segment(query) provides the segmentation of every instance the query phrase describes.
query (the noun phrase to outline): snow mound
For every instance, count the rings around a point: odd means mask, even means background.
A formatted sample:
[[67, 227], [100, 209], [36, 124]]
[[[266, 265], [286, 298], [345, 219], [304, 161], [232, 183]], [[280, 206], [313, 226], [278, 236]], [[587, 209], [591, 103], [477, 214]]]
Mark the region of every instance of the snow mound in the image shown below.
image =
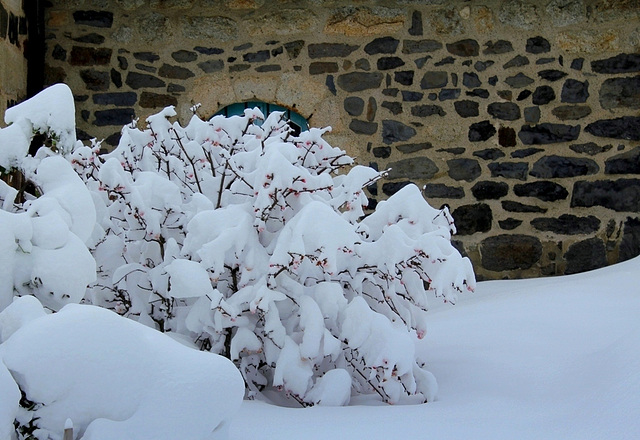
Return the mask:
[[[73, 422], [77, 437], [86, 440], [101, 440], [130, 438], [159, 440], [192, 439], [226, 439], [229, 418], [238, 410], [244, 395], [244, 382], [239, 372], [229, 360], [215, 354], [197, 351], [181, 344], [166, 335], [107, 310], [95, 306], [70, 304], [57, 313], [40, 317], [21, 327], [0, 346], [0, 357], [27, 398], [35, 404], [33, 410], [20, 416], [22, 423], [29, 416], [38, 429], [36, 435], [38, 439], [59, 438], [68, 418]], [[11, 385], [3, 373], [4, 366], [0, 364], [0, 390], [11, 393]], [[8, 420], [1, 419], [0, 432], [13, 429]]]

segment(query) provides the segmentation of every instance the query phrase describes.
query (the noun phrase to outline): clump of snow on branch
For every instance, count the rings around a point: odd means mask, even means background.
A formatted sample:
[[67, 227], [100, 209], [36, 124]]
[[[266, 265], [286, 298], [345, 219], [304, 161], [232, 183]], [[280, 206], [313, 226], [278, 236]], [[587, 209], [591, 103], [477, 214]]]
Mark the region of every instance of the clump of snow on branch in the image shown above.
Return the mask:
[[[27, 297], [21, 297], [0, 314], [0, 333], [5, 335], [8, 325], [14, 333], [0, 345], [0, 390], [7, 391], [0, 400], [0, 410], [7, 404], [7, 411], [0, 411], [0, 434], [12, 427], [14, 418], [23, 426], [35, 426], [30, 438], [43, 439], [58, 438], [70, 418], [78, 438], [103, 440], [131, 438], [166, 439], [222, 439], [227, 437], [228, 421], [239, 408], [244, 394], [244, 383], [239, 372], [229, 360], [214, 354], [194, 350], [151, 328], [121, 317], [110, 311], [95, 306], [71, 304], [54, 314], [47, 314]], [[26, 309], [31, 317], [18, 328], [13, 325]], [[21, 408], [17, 405], [20, 395], [16, 383], [24, 394]], [[31, 407], [23, 408], [26, 401]], [[7, 434], [1, 438], [12, 438]]]

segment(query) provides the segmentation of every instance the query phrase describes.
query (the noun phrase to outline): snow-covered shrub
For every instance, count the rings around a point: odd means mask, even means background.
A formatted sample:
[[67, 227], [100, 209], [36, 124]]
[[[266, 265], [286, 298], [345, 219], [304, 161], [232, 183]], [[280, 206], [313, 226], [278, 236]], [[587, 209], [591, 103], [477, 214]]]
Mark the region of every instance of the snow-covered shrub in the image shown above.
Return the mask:
[[[6, 110], [5, 121], [11, 125], [0, 130], [0, 170], [19, 170], [32, 185], [39, 196], [15, 189], [0, 179], [0, 311], [10, 304], [14, 295], [34, 294], [48, 307], [56, 311], [66, 303], [78, 302], [85, 296], [87, 284], [96, 280], [96, 264], [86, 245], [95, 227], [96, 215], [92, 196], [85, 184], [61, 154], [69, 154], [76, 144], [73, 97], [66, 85], [56, 85], [42, 92], [38, 97]], [[27, 156], [31, 141], [38, 133], [51, 140], [51, 148], [41, 148], [35, 157]]]
[[[18, 158], [13, 165], [42, 187], [44, 195], [61, 194], [57, 206], [72, 209], [67, 215], [35, 198], [18, 207], [6, 184], [0, 192], [4, 208], [14, 216], [33, 211], [42, 217], [51, 212], [58, 214], [42, 227], [43, 243], [63, 249], [72, 233], [90, 246], [97, 272], [84, 299], [150, 326], [187, 337], [204, 350], [219, 353], [233, 360], [243, 374], [249, 397], [274, 396], [274, 390], [301, 404], [347, 404], [352, 394], [378, 394], [383, 401], [394, 403], [409, 395], [428, 402], [435, 396], [436, 382], [415, 353], [413, 341], [426, 333], [427, 290], [451, 303], [459, 292], [474, 289], [475, 281], [470, 262], [452, 247], [450, 239], [455, 230], [449, 211], [431, 208], [415, 185], [406, 186], [366, 217], [362, 207], [368, 202], [363, 189], [384, 175], [368, 167], [356, 166], [343, 150], [330, 146], [321, 136], [330, 129], [313, 128], [294, 137], [280, 112], [265, 116], [256, 109], [228, 118], [217, 116], [206, 122], [195, 116], [184, 127], [170, 120], [177, 114], [171, 106], [148, 118], [146, 128], [138, 128], [135, 122], [123, 128], [119, 146], [110, 154], [100, 155], [98, 142], [88, 147], [73, 142], [68, 130], [48, 130], [39, 121], [47, 118], [22, 118], [21, 126], [58, 136], [57, 152], [66, 158], [91, 194], [98, 222], [91, 232], [92, 217], [81, 217], [76, 228], [74, 215], [85, 212], [74, 203], [75, 185], [61, 160], [51, 148], [42, 148], [35, 158], [0, 153], [2, 157]], [[0, 228], [0, 245], [11, 251], [9, 276], [36, 265], [32, 262], [15, 262], [18, 244], [33, 239], [33, 232]], [[45, 302], [33, 275], [2, 293], [8, 298], [14, 288], [21, 294], [34, 293]], [[43, 286], [77, 274], [70, 269], [59, 266]], [[48, 168], [63, 176], [56, 184], [68, 184], [70, 192], [47, 185]], [[53, 118], [47, 123], [68, 128]], [[31, 208], [43, 204], [42, 211]]]
[[351, 393], [377, 393], [385, 402], [396, 402], [406, 395], [417, 395], [428, 401], [435, 395], [435, 380], [414, 353], [413, 340], [426, 334], [427, 289], [453, 303], [458, 293], [475, 287], [471, 264], [450, 245], [454, 224], [447, 210], [430, 208], [416, 186], [408, 186], [378, 206], [375, 212], [364, 218], [363, 206], [368, 202], [363, 189], [383, 176], [369, 167], [353, 166], [353, 159], [321, 138], [328, 129], [314, 128], [294, 138], [280, 112], [264, 116], [256, 109], [228, 118], [217, 116], [206, 122], [195, 116], [185, 127], [169, 120], [176, 114], [170, 106], [147, 120], [147, 128], [139, 129], [135, 123], [123, 128], [120, 144], [112, 153], [100, 156], [90, 147], [75, 149], [71, 161], [90, 189], [101, 195], [98, 217], [104, 234], [92, 251], [98, 266], [98, 281], [90, 287], [89, 301], [162, 330], [187, 335], [202, 348], [232, 358], [244, 376], [250, 398], [275, 387], [302, 404], [347, 404]]
[[[153, 329], [96, 306], [71, 304], [52, 314], [46, 314], [36, 298], [27, 296], [17, 299], [0, 314], [0, 334], [9, 336], [0, 345], [0, 391], [5, 392], [0, 399], [0, 438], [9, 440], [15, 417], [19, 430], [29, 431], [30, 439], [60, 439], [67, 419], [72, 420], [77, 438], [108, 440], [136, 439], [163, 440], [188, 439], [227, 439], [228, 422], [241, 405], [244, 393], [244, 383], [239, 372], [229, 360], [214, 354], [194, 350]], [[19, 388], [24, 394], [21, 401]]]

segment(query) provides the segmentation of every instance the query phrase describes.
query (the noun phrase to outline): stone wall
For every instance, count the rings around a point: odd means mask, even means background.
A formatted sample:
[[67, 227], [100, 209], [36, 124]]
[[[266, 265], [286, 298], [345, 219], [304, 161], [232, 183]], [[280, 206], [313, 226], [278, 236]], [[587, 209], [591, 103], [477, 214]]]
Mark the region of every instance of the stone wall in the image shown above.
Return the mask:
[[[9, 107], [24, 99], [27, 93], [27, 64], [24, 54], [27, 28], [21, 0], [0, 0], [0, 115], [4, 115], [4, 111]], [[4, 119], [0, 117], [0, 124], [4, 123]]]
[[314, 126], [332, 125], [333, 133], [326, 140], [379, 169], [391, 168], [388, 179], [370, 188], [372, 205], [410, 182], [420, 185], [432, 206], [449, 205], [459, 230], [455, 244], [472, 259], [479, 278], [525, 277], [580, 272], [640, 254], [640, 4], [639, 0], [456, 1], [434, 0], [361, 1], [284, 0], [58, 0], [50, 4], [46, 14], [47, 44], [45, 76], [48, 83], [65, 81], [75, 92], [80, 138], [103, 137], [107, 146], [117, 144], [120, 126], [135, 117], [143, 118], [167, 105], [176, 105], [182, 122], [188, 118], [192, 104], [202, 103], [198, 111], [205, 118], [234, 101], [263, 100], [297, 110]]

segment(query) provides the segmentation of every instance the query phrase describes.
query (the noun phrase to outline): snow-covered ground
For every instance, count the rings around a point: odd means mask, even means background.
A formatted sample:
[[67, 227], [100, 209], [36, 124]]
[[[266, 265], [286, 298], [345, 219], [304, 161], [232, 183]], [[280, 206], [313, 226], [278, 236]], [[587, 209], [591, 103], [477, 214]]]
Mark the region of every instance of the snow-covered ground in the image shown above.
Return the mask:
[[579, 275], [529, 280], [480, 282], [475, 295], [462, 295], [457, 306], [436, 306], [429, 314], [429, 332], [419, 348], [427, 353], [431, 370], [439, 381], [439, 392], [437, 401], [424, 405], [390, 406], [353, 405], [339, 408], [317, 407], [305, 409], [281, 408], [254, 401], [245, 401], [230, 427], [230, 440], [257, 439], [387, 439], [564, 439], [640, 439], [640, 257], [614, 266]]

